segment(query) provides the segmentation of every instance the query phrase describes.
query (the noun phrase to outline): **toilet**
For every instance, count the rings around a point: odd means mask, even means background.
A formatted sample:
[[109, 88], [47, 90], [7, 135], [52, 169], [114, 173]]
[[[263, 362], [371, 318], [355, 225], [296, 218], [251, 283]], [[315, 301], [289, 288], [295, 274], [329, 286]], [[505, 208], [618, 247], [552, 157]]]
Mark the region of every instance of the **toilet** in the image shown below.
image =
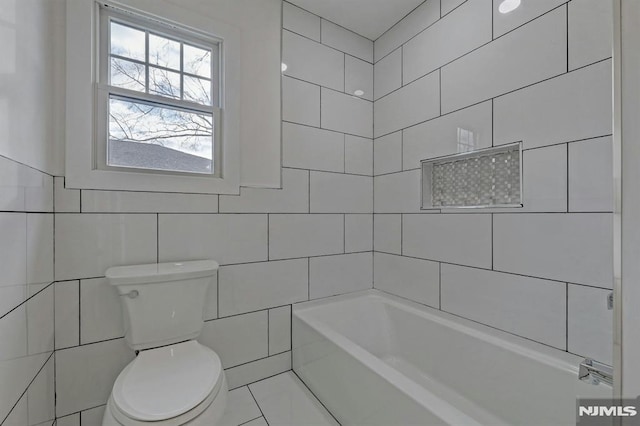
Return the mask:
[[106, 276], [110, 284], [116, 288], [122, 302], [126, 343], [137, 352], [136, 358], [124, 368], [115, 381], [103, 418], [103, 426], [176, 426], [180, 425], [199, 426], [216, 426], [224, 411], [228, 393], [226, 380], [220, 359], [216, 353], [196, 341], [204, 325], [204, 310], [208, 290], [218, 267], [217, 262], [210, 260], [184, 262], [115, 267], [106, 270]]

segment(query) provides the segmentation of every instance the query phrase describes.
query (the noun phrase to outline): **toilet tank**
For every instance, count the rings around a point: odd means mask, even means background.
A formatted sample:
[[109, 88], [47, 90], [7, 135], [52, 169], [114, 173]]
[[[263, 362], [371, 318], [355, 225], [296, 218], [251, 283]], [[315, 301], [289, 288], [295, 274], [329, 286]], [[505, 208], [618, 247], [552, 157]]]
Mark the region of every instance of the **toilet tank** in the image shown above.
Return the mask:
[[108, 269], [105, 274], [110, 284], [116, 288], [121, 300], [126, 331], [125, 337], [130, 347], [136, 350], [147, 349], [194, 339], [200, 334], [204, 323], [204, 311], [208, 292], [218, 268], [218, 263], [210, 260], [180, 262], [114, 267]]

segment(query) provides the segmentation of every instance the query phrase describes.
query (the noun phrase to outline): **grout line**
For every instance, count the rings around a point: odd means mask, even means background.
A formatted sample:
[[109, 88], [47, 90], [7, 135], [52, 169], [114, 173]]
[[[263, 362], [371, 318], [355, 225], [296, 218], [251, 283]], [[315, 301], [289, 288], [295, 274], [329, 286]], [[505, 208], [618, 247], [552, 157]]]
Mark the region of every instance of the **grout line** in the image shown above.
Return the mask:
[[292, 368], [291, 373], [295, 375], [298, 379], [313, 396], [318, 402], [334, 420], [339, 426], [341, 426], [341, 425], [335, 416], [330, 411], [325, 405], [318, 397], [309, 387]]
[[263, 412], [261, 407], [250, 388], [249, 385], [246, 385], [246, 386], [248, 390], [255, 402], [262, 416], [265, 420], [268, 426], [269, 424], [265, 416], [264, 417], [264, 412]]

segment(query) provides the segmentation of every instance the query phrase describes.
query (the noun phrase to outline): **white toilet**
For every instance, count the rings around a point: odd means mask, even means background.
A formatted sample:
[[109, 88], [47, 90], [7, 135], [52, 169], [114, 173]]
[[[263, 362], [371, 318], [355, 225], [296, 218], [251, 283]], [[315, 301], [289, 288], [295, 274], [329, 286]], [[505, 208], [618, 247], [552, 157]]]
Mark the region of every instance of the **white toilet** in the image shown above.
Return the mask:
[[127, 343], [133, 349], [139, 352], [135, 360], [126, 366], [116, 379], [103, 418], [103, 426], [136, 426], [140, 425], [169, 426], [187, 425], [191, 426], [216, 425], [222, 416], [227, 400], [227, 385], [220, 359], [216, 353], [195, 340], [202, 330], [206, 295], [218, 266], [214, 260], [130, 266], [109, 268], [106, 273], [109, 282], [116, 287], [122, 301]]

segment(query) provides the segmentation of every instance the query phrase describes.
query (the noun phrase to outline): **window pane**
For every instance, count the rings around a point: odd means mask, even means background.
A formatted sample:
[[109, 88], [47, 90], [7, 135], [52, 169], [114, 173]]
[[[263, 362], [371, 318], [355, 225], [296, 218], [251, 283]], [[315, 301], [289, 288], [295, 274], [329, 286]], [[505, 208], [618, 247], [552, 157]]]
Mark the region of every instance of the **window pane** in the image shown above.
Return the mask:
[[212, 105], [211, 94], [211, 81], [209, 80], [192, 77], [185, 75], [184, 78], [184, 99], [206, 105]]
[[170, 71], [153, 67], [150, 67], [149, 72], [149, 93], [178, 99], [180, 98], [180, 74], [175, 72]]
[[110, 53], [142, 61], [145, 61], [145, 32], [123, 25], [111, 21], [110, 28]]
[[112, 57], [111, 59], [110, 80], [110, 84], [113, 86], [144, 92], [145, 90], [145, 66], [141, 64]]
[[111, 97], [109, 105], [109, 134], [107, 154], [107, 165], [112, 166], [151, 169], [210, 174], [214, 173], [213, 160], [213, 117], [210, 115], [174, 109], [163, 106], [153, 105]]
[[149, 33], [149, 63], [177, 70], [180, 71], [180, 43], [176, 41]]
[[184, 72], [197, 75], [208, 78], [211, 78], [211, 51], [202, 49], [185, 44], [184, 47]]

